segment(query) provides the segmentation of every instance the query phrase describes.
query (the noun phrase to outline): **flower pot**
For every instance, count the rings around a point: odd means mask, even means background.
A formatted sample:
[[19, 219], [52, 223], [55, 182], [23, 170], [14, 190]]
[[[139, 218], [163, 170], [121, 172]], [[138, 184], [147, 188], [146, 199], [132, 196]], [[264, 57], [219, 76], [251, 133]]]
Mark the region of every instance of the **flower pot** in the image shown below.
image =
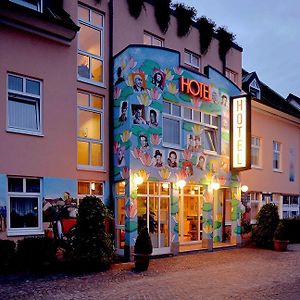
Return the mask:
[[287, 246], [289, 242], [288, 240], [274, 240], [274, 249], [277, 251], [285, 251], [287, 250]]
[[144, 254], [134, 254], [135, 264], [135, 271], [145, 271], [147, 270], [149, 265], [150, 255]]

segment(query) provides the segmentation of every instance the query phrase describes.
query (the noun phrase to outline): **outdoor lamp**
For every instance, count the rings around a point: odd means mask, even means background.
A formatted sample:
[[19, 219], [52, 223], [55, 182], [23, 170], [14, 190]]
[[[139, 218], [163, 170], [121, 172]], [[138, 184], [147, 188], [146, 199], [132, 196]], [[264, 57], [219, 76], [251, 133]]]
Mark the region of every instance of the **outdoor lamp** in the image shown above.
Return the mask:
[[211, 188], [214, 190], [216, 190], [220, 189], [220, 184], [218, 182], [214, 182], [211, 184]]
[[186, 181], [184, 180], [178, 180], [177, 182], [177, 186], [180, 188], [182, 188], [186, 185]]
[[248, 186], [246, 185], [242, 185], [241, 187], [241, 191], [244, 192], [244, 193], [248, 191]]
[[91, 185], [91, 190], [94, 191], [95, 189], [95, 182], [92, 182]]
[[143, 183], [144, 180], [143, 179], [141, 176], [135, 174], [134, 177], [134, 179], [133, 180], [135, 185], [139, 185]]

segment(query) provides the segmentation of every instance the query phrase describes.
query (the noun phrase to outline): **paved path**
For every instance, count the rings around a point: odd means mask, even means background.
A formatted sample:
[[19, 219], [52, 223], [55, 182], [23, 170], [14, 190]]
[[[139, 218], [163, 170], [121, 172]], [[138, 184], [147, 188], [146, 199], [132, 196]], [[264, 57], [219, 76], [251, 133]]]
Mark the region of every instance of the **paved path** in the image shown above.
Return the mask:
[[235, 249], [208, 253], [201, 253], [151, 260], [149, 272], [137, 274], [130, 271], [130, 265], [117, 268], [105, 273], [100, 273], [77, 276], [63, 275], [55, 275], [37, 279], [31, 278], [25, 278], [5, 279], [0, 277], [0, 299], [41, 299], [45, 300], [90, 299], [202, 299], [241, 299], [246, 300], [261, 299], [300, 300], [300, 245], [289, 245], [289, 252], [279, 252], [250, 248]]

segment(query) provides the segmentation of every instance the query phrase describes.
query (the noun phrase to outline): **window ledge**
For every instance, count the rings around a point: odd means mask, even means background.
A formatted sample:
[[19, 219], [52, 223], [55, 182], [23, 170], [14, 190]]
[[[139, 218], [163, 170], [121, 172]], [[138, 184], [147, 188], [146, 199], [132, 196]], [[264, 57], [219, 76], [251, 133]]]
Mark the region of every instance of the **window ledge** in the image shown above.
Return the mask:
[[99, 87], [105, 88], [106, 90], [107, 86], [103, 83], [105, 82], [98, 82], [88, 79], [78, 76], [77, 75], [77, 80], [80, 82], [93, 85]]
[[40, 229], [27, 229], [29, 230], [15, 229], [17, 230], [8, 229], [7, 232], [7, 236], [20, 236], [37, 235], [44, 235], [44, 230]]
[[283, 173], [283, 170], [279, 169], [273, 169], [273, 172], [282, 173]]
[[219, 154], [218, 153], [214, 151], [206, 150], [204, 148], [203, 153], [205, 154], [213, 156], [219, 156]]
[[44, 137], [44, 134], [39, 132], [35, 132], [27, 130], [18, 129], [8, 128], [6, 131], [9, 133], [23, 134], [27, 135], [31, 135], [35, 136]]
[[97, 167], [83, 166], [77, 166], [77, 170], [84, 171], [92, 171], [101, 172], [105, 172], [106, 174], [106, 169], [103, 167], [101, 168]]
[[186, 149], [184, 149], [179, 145], [166, 143], [162, 143], [162, 145], [164, 148], [168, 148], [177, 150], [182, 151]]
[[251, 169], [263, 170], [263, 168], [261, 166], [251, 165]]

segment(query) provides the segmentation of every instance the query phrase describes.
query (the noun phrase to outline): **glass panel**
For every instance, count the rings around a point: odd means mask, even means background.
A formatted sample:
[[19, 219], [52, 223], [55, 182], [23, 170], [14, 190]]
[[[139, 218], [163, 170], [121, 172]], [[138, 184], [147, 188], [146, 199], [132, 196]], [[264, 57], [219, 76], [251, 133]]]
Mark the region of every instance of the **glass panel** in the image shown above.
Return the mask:
[[40, 193], [40, 180], [38, 179], [26, 179], [26, 192], [31, 193]]
[[147, 226], [147, 198], [145, 197], [138, 197], [137, 202], [137, 209], [138, 227], [138, 233], [142, 228]]
[[88, 182], [78, 182], [78, 194], [81, 195], [89, 195], [90, 193], [90, 183]]
[[170, 185], [169, 183], [161, 183], [161, 187], [160, 194], [163, 195], [169, 195], [169, 191]]
[[149, 232], [152, 243], [153, 248], [159, 248], [158, 231], [158, 209], [159, 205], [158, 198], [154, 197], [149, 197]]
[[101, 56], [101, 33], [100, 31], [83, 24], [80, 24], [79, 39], [79, 49], [86, 52], [99, 56]]
[[94, 95], [91, 95], [91, 107], [101, 110], [99, 109], [102, 109], [102, 97]]
[[184, 198], [184, 241], [193, 241], [198, 240], [198, 232], [199, 228], [198, 223], [198, 200], [197, 202], [198, 197], [189, 196], [185, 195]]
[[137, 193], [140, 194], [147, 194], [147, 183], [146, 182], [139, 185], [138, 186]]
[[94, 181], [95, 188], [96, 189], [92, 190], [92, 195], [97, 195], [102, 196], [103, 194], [103, 183], [95, 182]]
[[23, 192], [23, 179], [21, 178], [8, 178], [8, 192]]
[[10, 227], [13, 228], [29, 228], [38, 227], [38, 198], [14, 197], [10, 197]]
[[11, 75], [8, 75], [8, 89], [12, 90], [21, 91], [22, 93], [23, 89], [23, 79], [20, 77], [15, 76]]
[[102, 27], [103, 25], [103, 16], [100, 14], [93, 11], [91, 11], [91, 23], [95, 25], [95, 26]]
[[204, 123], [209, 124], [210, 124], [210, 115], [206, 114], [204, 114]]
[[200, 122], [201, 122], [201, 112], [197, 111], [194, 111], [194, 116], [193, 116], [195, 121]]
[[77, 95], [77, 104], [83, 106], [87, 106], [85, 107], [89, 106], [89, 95], [87, 94], [78, 92]]
[[177, 105], [174, 105], [173, 103], [172, 108], [172, 115], [177, 116], [181, 116], [181, 107]]
[[154, 37], [153, 38], [153, 46], [157, 46], [161, 47], [162, 45], [162, 40], [158, 39]]
[[185, 52], [184, 55], [185, 59], [185, 63], [188, 63], [189, 64], [191, 60], [190, 58], [191, 56], [189, 53]]
[[205, 129], [204, 132], [204, 139], [202, 139], [200, 140], [204, 143], [203, 144], [204, 149], [212, 151], [216, 151], [216, 136], [214, 131], [213, 130], [209, 130]]
[[149, 45], [151, 45], [151, 36], [147, 35], [149, 34], [144, 34], [144, 44]]
[[89, 163], [89, 143], [85, 142], [77, 142], [78, 154], [78, 156], [77, 161], [79, 165], [88, 165]]
[[88, 78], [89, 80], [90, 76], [90, 68], [89, 57], [81, 54], [78, 54], [77, 56], [78, 74], [81, 77]]
[[91, 143], [91, 165], [96, 166], [101, 166], [103, 165], [102, 158], [102, 145], [100, 144]]
[[98, 82], [102, 82], [103, 80], [102, 75], [103, 69], [102, 65], [102, 61], [101, 61], [97, 59], [92, 58], [92, 79]]
[[191, 61], [192, 65], [197, 66], [198, 68], [199, 64], [199, 58], [194, 55], [191, 56]]
[[79, 6], [78, 9], [78, 18], [87, 22], [89, 22], [89, 9]]
[[124, 249], [125, 243], [125, 230], [123, 229], [118, 229], [116, 230], [117, 240], [117, 249]]
[[163, 112], [169, 114], [171, 114], [171, 104], [167, 102], [163, 102]]
[[40, 95], [40, 83], [37, 81], [35, 81], [27, 79], [26, 82], [26, 92], [29, 93], [37, 95]]
[[94, 139], [99, 140], [101, 139], [100, 118], [100, 114], [98, 113], [83, 110], [79, 110], [79, 125], [78, 136], [86, 138]]
[[184, 118], [189, 119], [191, 120], [192, 118], [192, 109], [186, 108], [184, 108]]
[[218, 126], [218, 117], [216, 116], [212, 116], [212, 125], [217, 126]]
[[160, 247], [168, 247], [169, 245], [169, 199], [167, 198], [161, 198], [160, 201]]
[[117, 201], [117, 225], [125, 225], [125, 198], [118, 198]]
[[125, 193], [125, 181], [121, 181], [121, 182], [116, 183], [116, 194], [120, 195], [124, 195]]
[[180, 145], [180, 121], [166, 118], [163, 118], [163, 140], [168, 143]]

